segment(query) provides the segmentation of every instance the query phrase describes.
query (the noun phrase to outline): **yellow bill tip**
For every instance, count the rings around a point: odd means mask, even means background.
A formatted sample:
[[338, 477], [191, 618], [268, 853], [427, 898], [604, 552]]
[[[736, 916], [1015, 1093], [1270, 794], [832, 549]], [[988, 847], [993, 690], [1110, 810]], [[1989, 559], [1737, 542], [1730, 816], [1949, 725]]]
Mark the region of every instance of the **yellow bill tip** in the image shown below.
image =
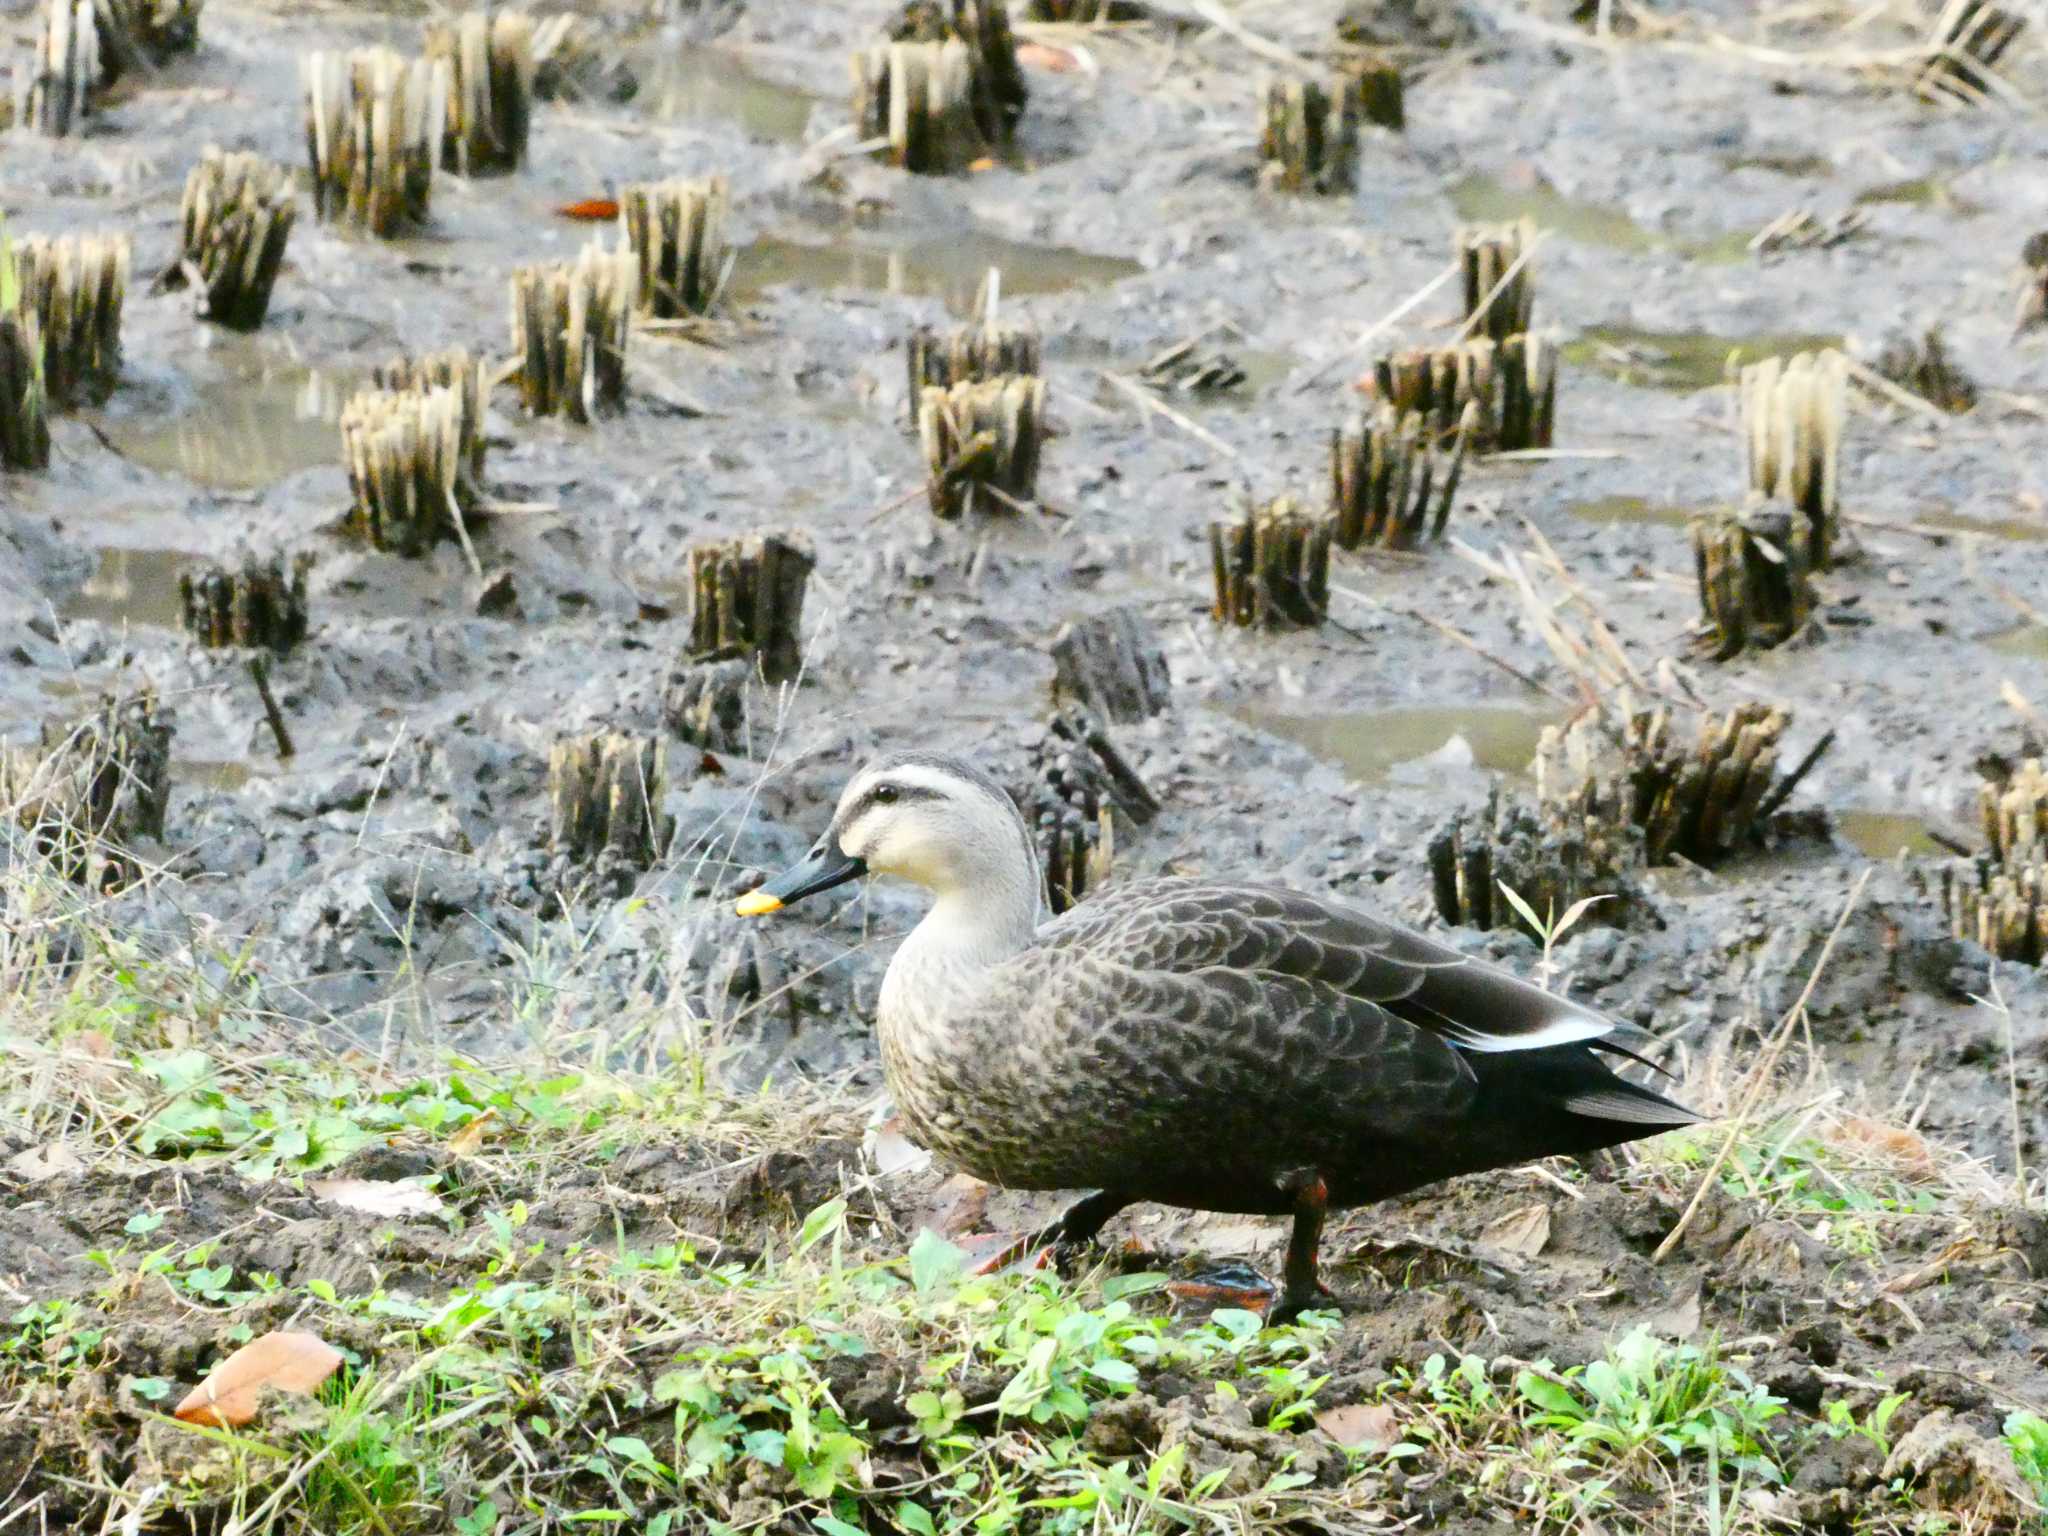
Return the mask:
[[783, 904], [780, 899], [761, 890], [755, 890], [737, 899], [734, 906], [735, 915], [750, 917], [772, 913], [781, 909]]

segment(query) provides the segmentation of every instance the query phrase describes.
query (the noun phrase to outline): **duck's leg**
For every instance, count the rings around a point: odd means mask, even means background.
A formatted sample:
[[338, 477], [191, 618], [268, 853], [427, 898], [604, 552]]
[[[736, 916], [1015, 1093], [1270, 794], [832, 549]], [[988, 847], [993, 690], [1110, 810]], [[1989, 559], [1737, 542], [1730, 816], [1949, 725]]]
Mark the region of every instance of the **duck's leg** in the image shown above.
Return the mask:
[[1121, 1210], [1134, 1202], [1132, 1197], [1118, 1190], [1104, 1189], [1085, 1197], [1070, 1207], [1055, 1221], [1034, 1236], [1031, 1247], [1035, 1248], [1051, 1244], [1056, 1261], [1068, 1261], [1098, 1236], [1102, 1227]]
[[1328, 1190], [1326, 1182], [1315, 1169], [1301, 1169], [1284, 1177], [1282, 1187], [1292, 1196], [1293, 1220], [1284, 1267], [1282, 1294], [1267, 1313], [1266, 1322], [1270, 1326], [1292, 1322], [1305, 1310], [1332, 1305], [1331, 1299], [1320, 1283], [1318, 1271], [1318, 1249], [1328, 1210]]

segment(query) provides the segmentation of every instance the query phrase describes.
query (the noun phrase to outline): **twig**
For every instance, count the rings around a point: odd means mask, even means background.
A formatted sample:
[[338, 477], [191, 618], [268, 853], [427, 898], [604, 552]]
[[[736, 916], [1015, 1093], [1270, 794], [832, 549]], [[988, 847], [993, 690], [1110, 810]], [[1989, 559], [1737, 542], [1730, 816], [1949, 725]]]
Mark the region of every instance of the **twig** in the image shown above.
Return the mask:
[[1484, 647], [1471, 637], [1447, 622], [1430, 615], [1383, 601], [1356, 590], [1333, 585], [1330, 591], [1431, 627], [1533, 690], [1541, 692], [1563, 704], [1572, 705], [1575, 701], [1540, 681]]
[[1804, 777], [1836, 739], [1836, 731], [1830, 727], [1792, 770], [1775, 785], [1760, 804], [1754, 818], [1756, 825], [1764, 824], [1790, 796]]
[[1653, 1263], [1661, 1262], [1677, 1246], [1699, 1210], [1708, 1191], [1718, 1179], [1769, 1084], [1770, 1077], [1796, 1024], [1802, 1019], [1813, 991], [1872, 874], [1872, 867], [1866, 866], [1844, 905], [1797, 999], [1782, 1017], [1750, 1073], [1750, 1079], [1718, 1154], [1701, 1176], [1694, 1193], [1678, 1221], [1650, 1257]]
[[1351, 345], [1312, 372], [1295, 387], [1294, 393], [1302, 393], [1321, 381], [1331, 371], [1366, 348], [1376, 338], [1395, 324], [1447, 282], [1461, 274], [1462, 265], [1452, 261], [1437, 275], [1394, 309], [1360, 334]]
[[1149, 411], [1157, 413], [1238, 465], [1242, 474], [1242, 460], [1239, 452], [1183, 413], [1165, 404], [1133, 380], [1109, 370], [1103, 370], [1100, 376]]
[[1899, 386], [1859, 361], [1844, 357], [1849, 373], [1866, 389], [1945, 427], [1955, 425], [1952, 416], [1929, 401]]
[[270, 686], [266, 659], [259, 655], [249, 657], [248, 668], [256, 687], [281, 760], [290, 760], [295, 754], [295, 749], [280, 708]]
[[1282, 46], [1252, 32], [1227, 12], [1217, 0], [1190, 0], [1190, 8], [1204, 21], [1230, 36], [1248, 50], [1270, 61], [1312, 75], [1315, 67], [1306, 59]]

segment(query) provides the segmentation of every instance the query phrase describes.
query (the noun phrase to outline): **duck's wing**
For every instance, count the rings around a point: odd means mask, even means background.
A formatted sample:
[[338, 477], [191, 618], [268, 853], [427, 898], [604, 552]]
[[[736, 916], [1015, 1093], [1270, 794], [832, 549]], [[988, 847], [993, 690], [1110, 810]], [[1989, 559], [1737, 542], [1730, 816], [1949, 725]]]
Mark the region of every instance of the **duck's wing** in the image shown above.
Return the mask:
[[1613, 1037], [1617, 1021], [1536, 987], [1508, 972], [1342, 903], [1274, 886], [1152, 879], [1114, 887], [1074, 908], [1040, 932], [1040, 945], [1110, 954], [1135, 971], [1182, 973], [1209, 970], [1298, 979], [1373, 1006], [1468, 1053], [1514, 1052], [1577, 1043], [1641, 1060]]

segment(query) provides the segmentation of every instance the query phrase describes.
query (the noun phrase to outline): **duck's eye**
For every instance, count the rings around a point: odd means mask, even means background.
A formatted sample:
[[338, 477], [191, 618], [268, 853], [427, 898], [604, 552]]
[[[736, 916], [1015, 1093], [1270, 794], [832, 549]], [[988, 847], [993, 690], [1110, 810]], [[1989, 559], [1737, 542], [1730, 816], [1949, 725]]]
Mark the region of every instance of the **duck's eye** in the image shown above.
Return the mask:
[[885, 805], [894, 803], [898, 798], [898, 790], [892, 785], [884, 784], [876, 787], [872, 792], [871, 797], [874, 803]]

